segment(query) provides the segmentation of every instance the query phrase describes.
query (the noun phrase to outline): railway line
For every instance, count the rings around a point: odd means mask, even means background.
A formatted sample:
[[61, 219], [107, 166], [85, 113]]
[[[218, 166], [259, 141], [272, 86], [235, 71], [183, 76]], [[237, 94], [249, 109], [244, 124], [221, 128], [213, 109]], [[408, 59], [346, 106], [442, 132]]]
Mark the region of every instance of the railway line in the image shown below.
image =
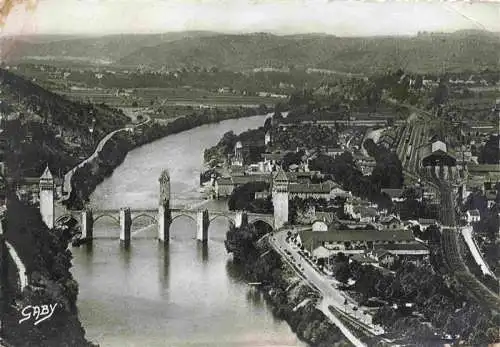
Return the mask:
[[466, 265], [460, 250], [460, 240], [461, 234], [457, 228], [456, 219], [456, 212], [454, 206], [453, 192], [449, 183], [443, 180], [442, 183], [441, 203], [442, 201], [441, 220], [443, 226], [441, 236], [441, 243], [443, 252], [450, 271], [454, 276], [469, 292], [476, 300], [492, 310], [497, 311], [500, 309], [500, 297], [493, 292], [472, 274]]
[[466, 175], [456, 168], [444, 166], [440, 167], [421, 167], [419, 163], [421, 159], [420, 148], [426, 144], [430, 124], [424, 118], [407, 123], [404, 128], [396, 149], [397, 155], [401, 160], [405, 176], [413, 180], [418, 180], [433, 190], [441, 203], [440, 218], [442, 224], [441, 245], [445, 260], [450, 272], [454, 277], [468, 292], [476, 301], [492, 310], [500, 311], [500, 297], [493, 292], [471, 273], [465, 262], [460, 249], [461, 234], [457, 227], [457, 213], [452, 182], [458, 183]]

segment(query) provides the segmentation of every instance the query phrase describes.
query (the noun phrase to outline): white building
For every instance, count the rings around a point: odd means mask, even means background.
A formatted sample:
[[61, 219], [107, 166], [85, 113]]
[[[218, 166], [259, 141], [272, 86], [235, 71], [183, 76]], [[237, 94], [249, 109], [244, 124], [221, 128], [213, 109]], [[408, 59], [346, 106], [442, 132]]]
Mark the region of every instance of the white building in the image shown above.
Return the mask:
[[467, 220], [468, 223], [472, 223], [479, 222], [481, 218], [480, 219], [480, 214], [478, 210], [476, 209], [472, 210], [469, 210], [466, 212]]

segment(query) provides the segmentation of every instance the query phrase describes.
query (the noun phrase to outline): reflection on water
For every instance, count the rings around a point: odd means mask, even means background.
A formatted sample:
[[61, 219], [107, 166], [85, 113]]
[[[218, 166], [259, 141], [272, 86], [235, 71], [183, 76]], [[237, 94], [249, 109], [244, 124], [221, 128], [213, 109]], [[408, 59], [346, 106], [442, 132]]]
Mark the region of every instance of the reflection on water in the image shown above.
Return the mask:
[[[214, 347], [305, 346], [291, 331], [287, 324], [274, 318], [259, 293], [250, 287], [244, 279], [238, 265], [233, 263], [223, 246], [228, 223], [224, 218], [217, 218], [210, 222], [208, 243], [204, 245], [195, 240], [196, 223], [189, 218], [179, 217], [171, 224], [169, 244], [161, 244], [156, 239], [157, 226], [142, 218], [134, 221], [130, 248], [122, 247], [119, 242], [119, 226], [111, 218], [102, 218], [95, 225], [93, 246], [73, 248], [74, 260], [73, 272], [80, 288], [78, 303], [79, 314], [87, 333], [87, 337], [103, 346], [167, 346]], [[198, 186], [202, 150], [217, 143], [224, 132], [231, 130], [237, 132], [262, 125], [265, 117], [230, 121], [202, 127], [166, 138], [130, 152], [121, 166], [97, 188], [91, 199], [91, 205], [97, 209], [111, 209], [128, 206], [132, 209], [154, 207], [158, 200], [158, 177], [163, 169], [168, 168], [171, 177], [174, 203], [199, 200]]]
[[263, 305], [263, 296], [261, 292], [255, 287], [250, 287], [247, 292], [246, 299], [247, 297], [247, 300], [257, 307], [262, 307]]
[[168, 289], [170, 285], [169, 275], [170, 269], [170, 257], [169, 244], [167, 243], [163, 244], [158, 241], [158, 257], [159, 263], [158, 268], [160, 291], [161, 297], [166, 300], [169, 298], [168, 293], [169, 293]]
[[132, 253], [132, 249], [130, 244], [122, 243], [122, 241], [120, 241], [120, 250], [119, 254], [121, 262], [123, 265], [125, 270], [128, 272], [130, 268], [130, 264]]
[[208, 261], [208, 244], [200, 242], [197, 243], [198, 259], [203, 263], [207, 263]]

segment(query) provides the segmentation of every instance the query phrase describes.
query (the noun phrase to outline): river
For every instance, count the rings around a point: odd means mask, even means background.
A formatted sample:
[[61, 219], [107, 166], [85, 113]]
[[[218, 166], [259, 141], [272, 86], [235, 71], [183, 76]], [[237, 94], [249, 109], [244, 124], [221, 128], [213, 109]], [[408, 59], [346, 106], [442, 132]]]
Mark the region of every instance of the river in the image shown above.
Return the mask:
[[[80, 287], [78, 302], [79, 314], [89, 339], [103, 346], [208, 346], [227, 347], [290, 346], [308, 346], [297, 338], [285, 322], [274, 318], [261, 294], [251, 289], [241, 276], [231, 257], [227, 254], [223, 243], [228, 224], [224, 219], [216, 219], [210, 224], [208, 245], [204, 247], [194, 240], [196, 224], [188, 218], [178, 218], [172, 223], [170, 244], [166, 249], [156, 241], [156, 225], [147, 227], [147, 220], [141, 225], [133, 224], [133, 231], [139, 229], [137, 236], [133, 236], [130, 249], [123, 249], [118, 243], [118, 227], [105, 218], [96, 222], [94, 233], [96, 238], [92, 247], [73, 248], [73, 273]], [[170, 170], [172, 197], [175, 205], [192, 203], [200, 200], [199, 177], [204, 149], [216, 144], [225, 132], [231, 130], [237, 133], [263, 125], [266, 116], [256, 116], [203, 126], [147, 144], [130, 152], [121, 166], [97, 188], [91, 197], [92, 207], [104, 209], [127, 206], [133, 208], [148, 208], [157, 206], [159, 191], [158, 179], [163, 169]]]

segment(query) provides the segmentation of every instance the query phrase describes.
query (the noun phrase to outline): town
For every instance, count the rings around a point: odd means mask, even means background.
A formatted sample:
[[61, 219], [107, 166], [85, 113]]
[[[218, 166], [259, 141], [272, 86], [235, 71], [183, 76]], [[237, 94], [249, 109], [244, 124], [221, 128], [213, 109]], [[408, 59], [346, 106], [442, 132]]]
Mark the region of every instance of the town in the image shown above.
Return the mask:
[[[233, 324], [253, 324], [253, 331], [264, 331], [276, 317], [285, 322], [300, 341], [312, 346], [352, 345], [357, 346], [484, 346], [498, 342], [500, 215], [500, 107], [498, 70], [445, 61], [439, 66], [410, 56], [405, 64], [384, 65], [385, 58], [359, 62], [345, 61], [302, 65], [293, 59], [272, 63], [272, 57], [249, 58], [227, 59], [227, 69], [215, 63], [215, 59], [177, 66], [178, 58], [137, 57], [137, 52], [128, 51], [115, 62], [79, 63], [37, 58], [44, 47], [23, 41], [26, 59], [2, 61], [0, 72], [0, 171], [2, 180], [0, 199], [1, 345], [33, 345], [34, 341], [45, 341], [40, 345], [65, 345], [74, 334], [73, 345], [88, 346], [83, 325], [93, 339], [110, 335], [110, 330], [130, 331], [152, 321], [141, 311], [143, 303], [159, 317], [154, 323], [186, 322], [185, 330], [214, 326], [220, 336]], [[256, 50], [263, 41], [280, 48], [293, 41], [310, 48], [336, 38], [281, 37], [269, 34], [221, 35], [206, 32], [165, 43], [155, 36], [145, 36], [154, 43], [187, 45], [203, 40], [222, 47], [229, 39]], [[59, 309], [34, 325], [20, 324], [22, 309], [47, 303]], [[436, 40], [462, 40], [462, 36], [420, 33], [416, 37], [400, 39], [408, 45]], [[364, 39], [346, 46], [347, 55], [366, 46], [375, 47], [386, 39]], [[53, 45], [78, 52], [88, 39], [78, 42], [53, 41]], [[102, 325], [109, 312], [121, 312], [113, 318], [119, 328]], [[128, 300], [127, 308], [112, 306], [119, 300]], [[96, 320], [92, 317], [98, 305], [104, 307]], [[170, 327], [161, 327], [158, 342]], [[76, 306], [80, 287], [83, 301]], [[141, 50], [146, 47], [129, 38]]]

